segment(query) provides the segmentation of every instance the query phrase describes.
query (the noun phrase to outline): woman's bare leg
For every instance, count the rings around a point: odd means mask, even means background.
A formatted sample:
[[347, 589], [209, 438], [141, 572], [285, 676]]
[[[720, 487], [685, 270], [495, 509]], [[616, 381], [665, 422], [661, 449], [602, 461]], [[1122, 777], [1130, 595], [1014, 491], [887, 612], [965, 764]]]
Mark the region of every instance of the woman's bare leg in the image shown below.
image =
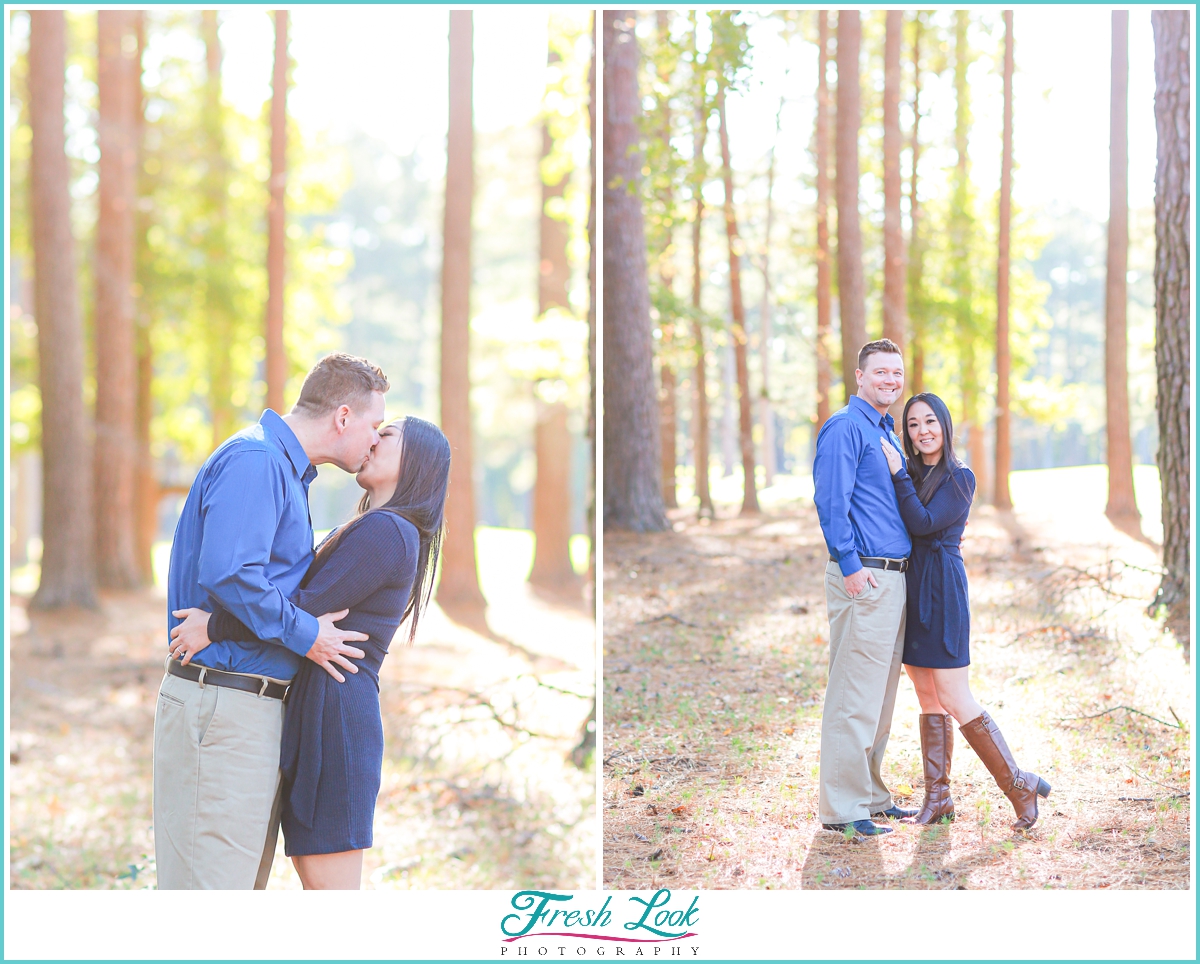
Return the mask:
[[938, 692], [933, 674], [937, 671], [924, 667], [911, 666], [906, 664], [904, 668], [914, 686], [919, 701], [922, 715], [939, 714], [944, 715], [948, 712], [938, 698]]
[[969, 685], [969, 667], [924, 670], [930, 674], [936, 691], [935, 698], [961, 726], [977, 718], [984, 712], [984, 708], [973, 697]]
[[363, 850], [354, 850], [339, 853], [299, 856], [295, 856], [291, 858], [305, 890], [361, 890], [361, 882]]

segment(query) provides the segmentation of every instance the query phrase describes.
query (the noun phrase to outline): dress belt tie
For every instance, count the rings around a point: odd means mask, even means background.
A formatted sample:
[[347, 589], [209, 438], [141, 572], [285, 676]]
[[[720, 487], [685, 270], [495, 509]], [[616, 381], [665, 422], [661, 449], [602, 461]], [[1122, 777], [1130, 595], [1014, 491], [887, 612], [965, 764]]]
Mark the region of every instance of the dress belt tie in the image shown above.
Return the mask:
[[957, 539], [952, 545], [947, 545], [938, 539], [914, 544], [927, 546], [931, 554], [931, 558], [923, 568], [918, 595], [918, 617], [921, 627], [928, 629], [932, 627], [933, 597], [933, 571], [937, 568], [944, 595], [947, 582], [947, 567], [952, 566], [951, 557], [957, 553], [958, 547]]

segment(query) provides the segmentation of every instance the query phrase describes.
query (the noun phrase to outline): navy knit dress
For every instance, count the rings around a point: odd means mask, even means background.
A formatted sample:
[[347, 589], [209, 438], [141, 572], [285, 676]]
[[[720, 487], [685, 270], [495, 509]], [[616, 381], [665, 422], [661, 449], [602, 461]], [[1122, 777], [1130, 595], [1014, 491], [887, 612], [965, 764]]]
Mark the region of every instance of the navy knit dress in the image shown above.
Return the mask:
[[[960, 546], [976, 486], [976, 479], [969, 467], [958, 465], [944, 478], [927, 505], [920, 501], [906, 464], [892, 477], [901, 516], [912, 537], [912, 549], [906, 577], [907, 609], [903, 663], [912, 666], [934, 668], [961, 668], [969, 665], [970, 614], [966, 573]], [[923, 478], [929, 468], [921, 464], [917, 469]]]
[[[365, 651], [356, 674], [339, 669], [346, 681], [340, 684], [321, 667], [306, 659], [293, 681], [285, 711], [280, 764], [284, 781], [282, 817], [286, 856], [324, 854], [371, 848], [373, 840], [373, 814], [382, 776], [383, 732], [379, 701], [379, 671], [413, 588], [419, 545], [417, 528], [391, 511], [375, 510], [347, 524], [332, 551], [315, 559], [294, 602], [305, 611], [316, 616], [349, 608], [349, 614], [337, 624], [340, 629], [368, 634], [369, 640], [349, 644]], [[229, 612], [218, 609], [209, 621], [209, 639], [253, 639], [251, 632]]]

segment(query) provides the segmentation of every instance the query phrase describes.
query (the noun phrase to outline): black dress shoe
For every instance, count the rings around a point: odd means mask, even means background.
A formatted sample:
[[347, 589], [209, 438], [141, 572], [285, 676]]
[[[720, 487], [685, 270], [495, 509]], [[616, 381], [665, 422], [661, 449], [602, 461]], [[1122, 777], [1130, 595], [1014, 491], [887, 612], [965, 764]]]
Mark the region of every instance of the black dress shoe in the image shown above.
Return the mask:
[[880, 835], [892, 832], [892, 828], [887, 826], [880, 826], [875, 824], [870, 820], [865, 819], [856, 821], [851, 824], [822, 824], [824, 829], [843, 833], [848, 827], [852, 827], [856, 835], [866, 836]]
[[915, 817], [920, 812], [916, 809], [908, 809], [899, 807], [892, 805], [888, 809], [870, 814], [874, 818], [881, 818], [885, 817], [895, 819], [899, 819]]

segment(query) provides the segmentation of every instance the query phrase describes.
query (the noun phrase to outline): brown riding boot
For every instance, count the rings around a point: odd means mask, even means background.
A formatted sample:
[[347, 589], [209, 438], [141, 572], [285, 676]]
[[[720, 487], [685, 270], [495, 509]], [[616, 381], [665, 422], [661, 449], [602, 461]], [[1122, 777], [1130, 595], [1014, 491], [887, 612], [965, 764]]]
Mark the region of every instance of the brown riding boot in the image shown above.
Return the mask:
[[952, 717], [944, 714], [922, 714], [919, 718], [925, 788], [924, 804], [917, 815], [901, 822], [922, 825], [939, 822], [943, 817], [954, 820], [954, 805], [949, 789], [953, 742]]
[[1038, 818], [1037, 796], [1048, 797], [1051, 791], [1050, 785], [1036, 774], [1018, 768], [999, 728], [985, 711], [977, 718], [961, 726], [960, 731], [979, 757], [1014, 807], [1017, 819], [1012, 828], [1018, 830], [1027, 830], [1035, 824]]

